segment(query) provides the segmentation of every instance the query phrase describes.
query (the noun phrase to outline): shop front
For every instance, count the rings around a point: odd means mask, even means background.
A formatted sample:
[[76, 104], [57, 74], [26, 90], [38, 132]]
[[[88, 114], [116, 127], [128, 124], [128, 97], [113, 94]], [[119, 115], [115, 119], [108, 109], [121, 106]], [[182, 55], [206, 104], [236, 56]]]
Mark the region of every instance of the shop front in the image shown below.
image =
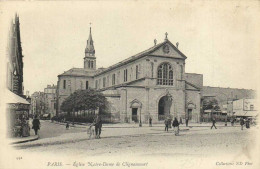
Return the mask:
[[23, 98], [9, 91], [7, 92], [9, 96], [10, 97], [6, 97], [7, 99], [7, 109], [6, 113], [7, 121], [7, 133], [8, 137], [26, 137], [30, 135], [29, 115], [30, 103]]

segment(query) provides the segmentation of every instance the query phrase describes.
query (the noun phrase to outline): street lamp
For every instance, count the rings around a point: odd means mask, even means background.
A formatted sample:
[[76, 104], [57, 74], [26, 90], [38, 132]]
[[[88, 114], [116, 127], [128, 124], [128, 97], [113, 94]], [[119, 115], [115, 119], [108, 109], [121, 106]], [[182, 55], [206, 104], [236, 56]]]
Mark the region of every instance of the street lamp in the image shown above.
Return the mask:
[[142, 127], [141, 114], [141, 108], [140, 110], [140, 118], [139, 127]]
[[227, 126], [227, 121], [228, 107], [228, 97], [225, 93], [219, 92], [222, 94], [226, 96], [226, 105], [227, 103], [226, 111], [225, 122], [225, 126]]

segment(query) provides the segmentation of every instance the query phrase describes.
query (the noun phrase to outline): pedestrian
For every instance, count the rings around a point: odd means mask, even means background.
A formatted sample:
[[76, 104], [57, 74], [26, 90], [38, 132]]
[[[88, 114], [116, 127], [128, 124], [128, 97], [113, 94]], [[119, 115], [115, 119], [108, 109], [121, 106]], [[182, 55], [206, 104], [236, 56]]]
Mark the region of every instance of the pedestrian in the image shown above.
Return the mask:
[[168, 128], [171, 128], [171, 118], [168, 118]]
[[37, 115], [35, 115], [35, 116], [32, 123], [33, 124], [32, 129], [34, 129], [35, 133], [35, 135], [38, 135], [38, 130], [40, 130], [40, 120], [39, 120]]
[[149, 126], [152, 127], [152, 118], [150, 116], [149, 121]]
[[175, 133], [175, 136], [179, 135], [179, 123], [176, 117], [175, 118], [172, 124], [174, 133]]
[[69, 122], [67, 122], [66, 125], [66, 129], [68, 130], [70, 126], [69, 127]]
[[100, 138], [101, 131], [102, 125], [102, 121], [99, 115], [98, 114], [95, 120], [94, 119], [95, 130], [96, 138]]
[[188, 127], [188, 122], [189, 120], [187, 116], [185, 121], [186, 123], [186, 127]]
[[101, 132], [102, 126], [102, 120], [100, 116], [99, 120], [98, 131], [98, 138], [100, 139]]
[[233, 117], [231, 120], [231, 126], [234, 126], [234, 121], [235, 121]]
[[182, 122], [182, 118], [180, 116], [180, 124], [184, 124]]
[[249, 118], [247, 118], [245, 124], [246, 122], [246, 128], [249, 129], [250, 127], [250, 122]]
[[166, 118], [164, 122], [165, 124], [165, 131], [169, 132], [168, 131], [168, 118]]
[[245, 123], [243, 118], [240, 118], [241, 131], [242, 129], [243, 131], [243, 127], [244, 123]]
[[216, 130], [217, 129], [215, 125], [216, 121], [214, 117], [212, 120], [212, 123], [211, 130], [214, 126]]

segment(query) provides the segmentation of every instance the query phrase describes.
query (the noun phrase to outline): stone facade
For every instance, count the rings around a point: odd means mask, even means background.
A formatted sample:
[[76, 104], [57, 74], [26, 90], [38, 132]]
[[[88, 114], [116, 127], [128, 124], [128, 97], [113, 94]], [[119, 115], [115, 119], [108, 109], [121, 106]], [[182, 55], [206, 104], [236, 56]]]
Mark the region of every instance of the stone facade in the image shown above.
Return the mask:
[[45, 111], [45, 101], [44, 92], [34, 92], [31, 96], [31, 112], [34, 117], [35, 115], [40, 116], [48, 112]]
[[54, 85], [50, 86], [52, 85], [47, 85], [47, 86], [44, 90], [44, 96], [45, 108], [45, 112], [50, 114], [50, 117], [52, 117], [56, 115], [56, 90], [57, 86]]
[[[203, 76], [196, 74], [185, 74], [185, 61], [187, 57], [166, 38], [162, 43], [156, 44], [152, 47], [146, 50], [120, 62], [105, 69], [96, 69], [96, 61], [95, 52], [91, 32], [90, 34], [85, 52], [84, 64], [84, 68], [73, 68], [67, 71], [62, 74], [58, 75], [57, 92], [57, 113], [61, 113], [60, 108], [62, 101], [76, 90], [80, 89], [84, 90], [90, 88], [96, 89], [104, 93], [110, 103], [110, 113], [114, 115], [118, 121], [125, 122], [136, 122], [140, 121], [147, 123], [150, 116], [155, 123], [162, 122], [167, 117], [171, 117], [184, 118], [189, 116], [190, 120], [198, 123], [200, 113], [201, 91], [203, 84]], [[89, 61], [93, 61], [89, 66]], [[187, 114], [188, 109], [190, 114]]]

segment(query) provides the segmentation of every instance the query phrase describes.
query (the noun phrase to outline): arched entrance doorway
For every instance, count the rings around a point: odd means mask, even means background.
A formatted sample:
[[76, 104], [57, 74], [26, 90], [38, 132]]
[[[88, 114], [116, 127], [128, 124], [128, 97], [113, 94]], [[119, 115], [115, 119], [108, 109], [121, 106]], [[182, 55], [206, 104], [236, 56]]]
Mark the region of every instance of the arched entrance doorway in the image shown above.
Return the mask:
[[131, 102], [130, 103], [130, 107], [132, 110], [130, 111], [132, 111], [130, 119], [132, 120], [130, 121], [136, 122], [134, 123], [140, 122], [141, 118], [141, 113], [142, 103], [136, 99]]
[[172, 103], [172, 98], [169, 96], [165, 96], [161, 97], [161, 98], [158, 103], [158, 119], [159, 121], [163, 120], [170, 115], [170, 110]]

